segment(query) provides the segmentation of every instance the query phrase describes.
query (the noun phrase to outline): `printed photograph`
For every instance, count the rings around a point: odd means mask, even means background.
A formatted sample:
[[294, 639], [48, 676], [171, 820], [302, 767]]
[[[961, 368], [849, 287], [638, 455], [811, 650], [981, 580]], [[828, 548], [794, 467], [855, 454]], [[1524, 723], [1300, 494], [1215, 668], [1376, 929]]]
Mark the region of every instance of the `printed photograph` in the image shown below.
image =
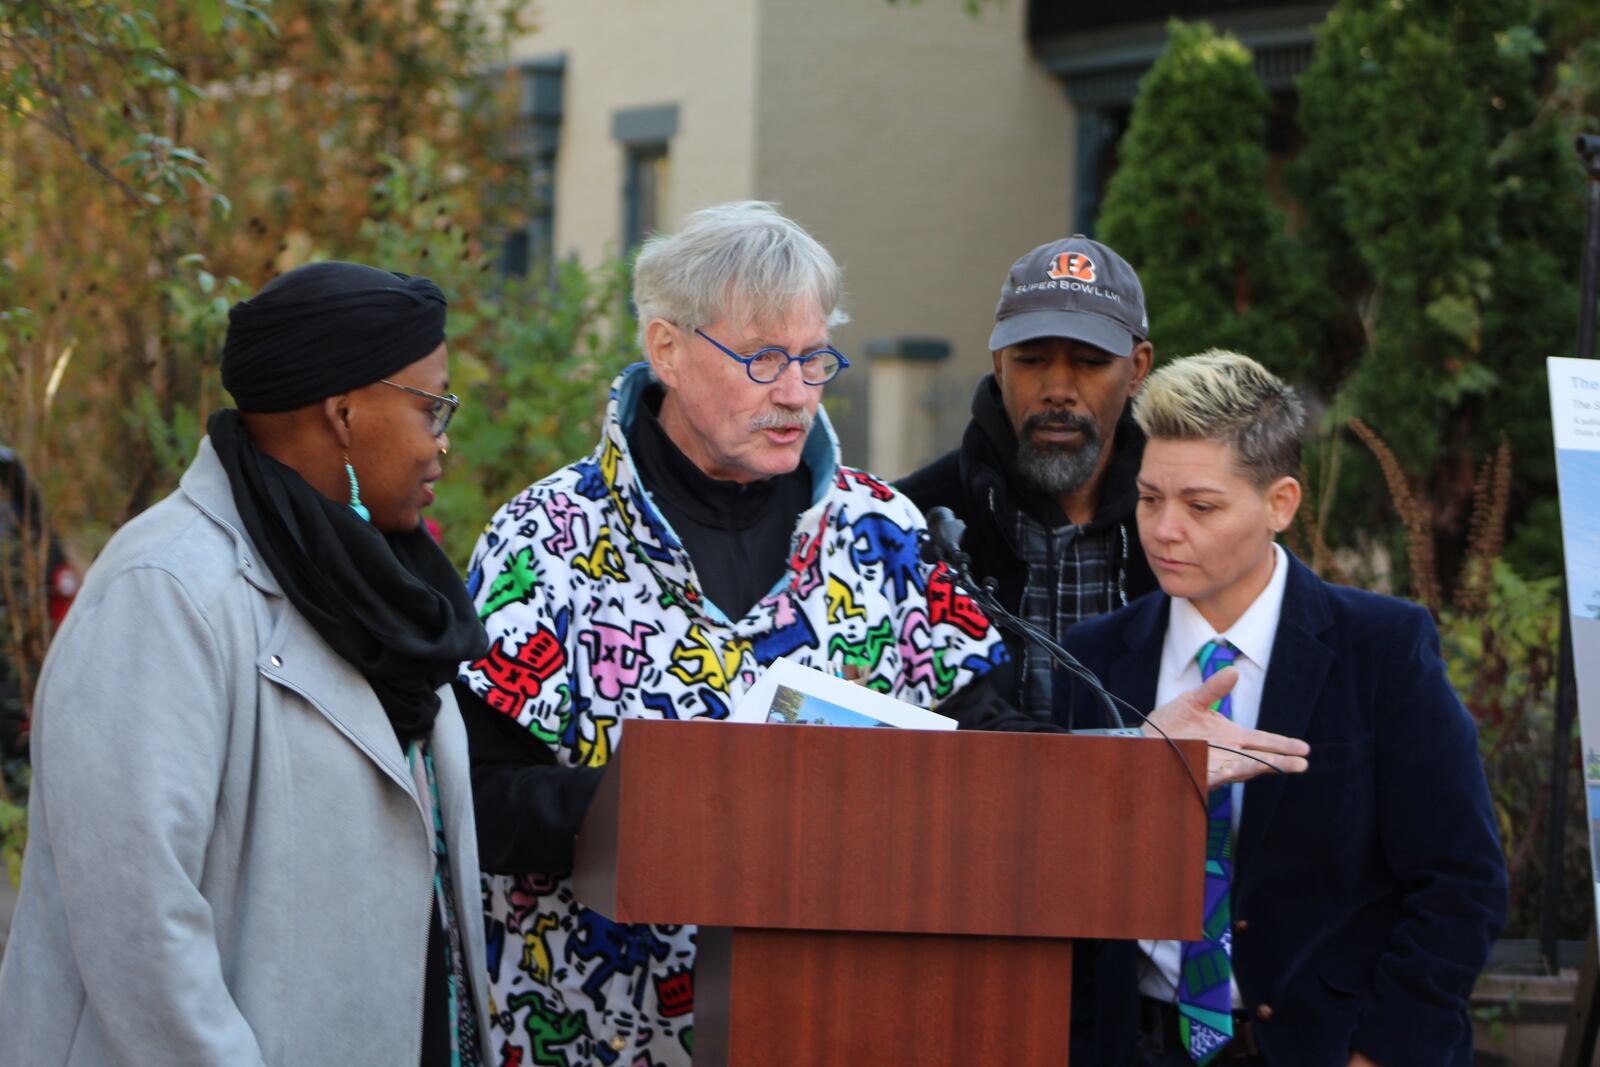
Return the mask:
[[881, 721], [839, 705], [780, 684], [776, 688], [767, 719], [768, 723], [860, 727], [883, 727], [894, 728], [893, 724]]

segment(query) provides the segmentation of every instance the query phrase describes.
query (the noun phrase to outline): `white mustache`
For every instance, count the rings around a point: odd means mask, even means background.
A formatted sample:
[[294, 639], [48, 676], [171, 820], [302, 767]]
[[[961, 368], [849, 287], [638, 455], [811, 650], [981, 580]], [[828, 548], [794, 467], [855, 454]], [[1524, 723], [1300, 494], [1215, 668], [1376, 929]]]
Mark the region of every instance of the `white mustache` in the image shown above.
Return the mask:
[[756, 416], [751, 422], [751, 431], [798, 429], [809, 433], [815, 417], [805, 409], [787, 409], [779, 408]]

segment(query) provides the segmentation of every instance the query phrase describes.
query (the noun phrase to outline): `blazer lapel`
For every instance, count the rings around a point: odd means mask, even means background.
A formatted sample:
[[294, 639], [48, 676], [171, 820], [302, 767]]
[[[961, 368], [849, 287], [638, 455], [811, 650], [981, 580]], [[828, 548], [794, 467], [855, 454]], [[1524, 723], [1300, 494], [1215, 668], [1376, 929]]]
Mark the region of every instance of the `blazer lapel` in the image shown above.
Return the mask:
[[[1321, 580], [1288, 551], [1289, 571], [1279, 623], [1265, 679], [1257, 728], [1292, 737], [1304, 737], [1335, 656], [1321, 636], [1331, 624], [1331, 614]], [[1247, 857], [1265, 833], [1287, 783], [1285, 776], [1268, 772], [1247, 784], [1236, 850], [1236, 863], [1241, 871], [1247, 869]]]
[[1109, 665], [1105, 682], [1109, 690], [1127, 700], [1142, 712], [1148, 712], [1154, 708], [1158, 686], [1162, 647], [1170, 608], [1170, 599], [1163, 595], [1145, 598], [1130, 608], [1128, 621], [1121, 631], [1124, 646]]

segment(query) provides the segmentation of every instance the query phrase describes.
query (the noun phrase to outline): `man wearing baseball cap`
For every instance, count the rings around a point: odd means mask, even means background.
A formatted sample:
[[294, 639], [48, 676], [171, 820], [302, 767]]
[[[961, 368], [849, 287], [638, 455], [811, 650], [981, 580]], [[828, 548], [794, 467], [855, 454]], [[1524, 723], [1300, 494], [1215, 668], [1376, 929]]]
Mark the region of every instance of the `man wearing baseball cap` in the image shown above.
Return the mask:
[[[1151, 369], [1153, 354], [1140, 281], [1129, 264], [1104, 244], [1077, 235], [1037, 247], [1014, 263], [1002, 287], [990, 341], [994, 371], [979, 383], [961, 447], [905, 478], [898, 486], [925, 512], [936, 506], [947, 506], [968, 525], [963, 544], [977, 576], [996, 580], [1000, 601], [1059, 640], [1076, 620], [1114, 610], [1158, 585], [1142, 553], [1135, 525], [1136, 486], [1144, 438], [1126, 410]], [[1009, 634], [1010, 678], [993, 678], [1002, 695], [1032, 716], [1049, 720], [1058, 682], [1048, 653]]]

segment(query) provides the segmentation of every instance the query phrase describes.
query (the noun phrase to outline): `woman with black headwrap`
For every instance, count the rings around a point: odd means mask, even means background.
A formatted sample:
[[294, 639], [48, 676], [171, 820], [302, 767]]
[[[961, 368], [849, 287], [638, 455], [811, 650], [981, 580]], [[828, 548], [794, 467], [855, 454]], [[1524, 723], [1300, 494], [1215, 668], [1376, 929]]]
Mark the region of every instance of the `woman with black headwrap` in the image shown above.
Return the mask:
[[448, 685], [460, 661], [481, 655], [486, 638], [456, 573], [421, 525], [457, 401], [448, 394], [444, 297], [430, 281], [347, 263], [319, 263], [289, 272], [231, 310], [222, 376], [239, 409], [218, 411], [178, 491], [120, 530], [96, 562], [46, 661], [36, 695], [29, 841], [10, 944], [0, 965], [0, 1064], [480, 1064], [485, 957], [465, 733]]

